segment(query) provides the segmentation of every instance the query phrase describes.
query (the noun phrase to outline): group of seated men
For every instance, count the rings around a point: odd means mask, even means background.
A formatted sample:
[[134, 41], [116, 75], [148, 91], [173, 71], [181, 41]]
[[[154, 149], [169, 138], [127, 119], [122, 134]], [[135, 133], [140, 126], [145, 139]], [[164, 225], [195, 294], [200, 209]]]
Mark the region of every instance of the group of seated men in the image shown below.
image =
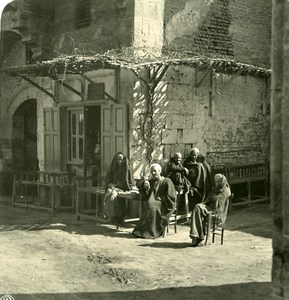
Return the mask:
[[204, 220], [209, 211], [215, 210], [217, 206], [223, 205], [230, 194], [230, 189], [225, 176], [221, 174], [217, 174], [212, 178], [210, 167], [200, 155], [198, 148], [192, 148], [189, 155], [182, 165], [182, 155], [178, 152], [174, 154], [163, 170], [159, 164], [153, 163], [150, 167], [150, 177], [139, 182], [137, 186], [135, 184], [132, 168], [128, 159], [121, 153], [116, 154], [107, 175], [106, 182], [107, 187], [104, 199], [104, 203], [105, 213], [110, 222], [117, 224], [122, 224], [126, 211], [124, 201], [118, 197], [118, 191], [127, 191], [133, 189], [138, 189], [144, 208], [140, 219], [132, 232], [133, 236], [143, 238], [155, 238], [162, 236], [171, 215], [174, 211], [176, 207], [177, 197], [177, 192], [182, 191], [182, 194], [188, 196], [189, 210], [191, 212], [190, 227], [190, 237], [192, 240], [192, 246], [196, 246], [204, 239], [205, 231]]
[[180, 152], [176, 152], [164, 168], [163, 175], [171, 179], [177, 191], [183, 190], [183, 194], [188, 193], [189, 203], [189, 210], [191, 211], [197, 203], [201, 203], [211, 190], [213, 185], [213, 181], [211, 169], [209, 165], [199, 153], [199, 148], [194, 148], [190, 150], [190, 154], [184, 161], [182, 164], [182, 155]]

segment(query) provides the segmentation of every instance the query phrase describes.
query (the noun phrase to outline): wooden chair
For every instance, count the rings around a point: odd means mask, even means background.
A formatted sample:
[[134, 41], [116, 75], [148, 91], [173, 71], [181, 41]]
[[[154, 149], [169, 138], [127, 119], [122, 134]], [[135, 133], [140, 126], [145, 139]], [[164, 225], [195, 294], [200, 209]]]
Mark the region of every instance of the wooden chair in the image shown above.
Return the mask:
[[[219, 222], [220, 219], [218, 213], [216, 212], [212, 212], [208, 214], [207, 218], [206, 231], [206, 235], [205, 244], [206, 246], [212, 233], [212, 243], [216, 242], [215, 241], [215, 237], [216, 235], [220, 235], [221, 237], [221, 245], [223, 245], [224, 239], [225, 226], [225, 222], [223, 223]], [[233, 193], [227, 199], [228, 203], [227, 214], [230, 209], [234, 195]]]
[[169, 226], [174, 226], [174, 232], [177, 233], [177, 229], [178, 211], [178, 207], [181, 195], [183, 194], [183, 190], [180, 190], [178, 191], [177, 192], [176, 207], [174, 211], [171, 216], [170, 216], [168, 225], [165, 228], [163, 234], [163, 238], [165, 237], [168, 232], [169, 234]]

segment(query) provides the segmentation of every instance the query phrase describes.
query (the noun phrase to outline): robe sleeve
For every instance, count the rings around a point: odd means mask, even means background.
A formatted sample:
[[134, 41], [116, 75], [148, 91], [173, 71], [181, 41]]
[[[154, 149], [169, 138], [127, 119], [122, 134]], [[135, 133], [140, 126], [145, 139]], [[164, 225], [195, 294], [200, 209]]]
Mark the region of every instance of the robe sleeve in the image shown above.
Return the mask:
[[164, 180], [163, 178], [163, 188], [159, 191], [162, 191], [162, 193], [157, 195], [161, 198], [162, 204], [162, 214], [163, 214], [168, 217], [172, 214], [176, 206], [176, 191], [173, 183], [169, 178], [165, 178]]

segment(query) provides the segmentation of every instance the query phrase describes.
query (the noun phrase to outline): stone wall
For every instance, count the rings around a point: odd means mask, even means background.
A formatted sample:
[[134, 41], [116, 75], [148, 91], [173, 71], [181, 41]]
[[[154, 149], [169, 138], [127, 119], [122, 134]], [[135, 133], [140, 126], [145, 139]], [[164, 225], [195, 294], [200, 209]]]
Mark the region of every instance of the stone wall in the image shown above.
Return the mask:
[[[155, 91], [153, 101], [153, 128], [152, 139], [154, 147], [153, 156], [153, 161], [161, 161], [169, 159], [175, 151], [181, 151], [184, 156], [188, 155], [190, 149], [194, 146], [198, 147], [203, 155], [207, 156], [208, 161], [214, 165], [222, 165], [255, 163], [267, 161], [269, 153], [269, 85], [268, 80], [250, 76], [232, 76], [221, 74], [214, 74], [211, 78], [211, 73], [207, 71], [197, 72], [193, 67], [177, 66], [171, 66], [163, 79], [158, 85]], [[134, 116], [132, 125], [133, 131], [133, 138], [131, 142], [132, 157], [145, 161], [145, 155], [139, 151], [144, 151], [145, 144], [142, 137], [142, 123], [147, 111], [145, 99], [145, 87], [137, 80], [134, 91]], [[202, 78], [201, 84], [197, 86]]]
[[[2, 93], [1, 97], [2, 101], [2, 111], [0, 127], [2, 158], [10, 169], [12, 165], [12, 137], [13, 125], [12, 120], [13, 116], [22, 103], [30, 99], [36, 99], [37, 107], [37, 138], [38, 142], [37, 149], [37, 154], [39, 162], [39, 168], [43, 170], [44, 164], [44, 159], [43, 122], [43, 107], [51, 107], [53, 103], [52, 99], [42, 92], [24, 81], [24, 80], [19, 81], [19, 78], [17, 78], [6, 76], [5, 81], [2, 86]], [[35, 79], [37, 83], [48, 91], [52, 92], [54, 89], [54, 83], [48, 78], [39, 78], [39, 80]]]

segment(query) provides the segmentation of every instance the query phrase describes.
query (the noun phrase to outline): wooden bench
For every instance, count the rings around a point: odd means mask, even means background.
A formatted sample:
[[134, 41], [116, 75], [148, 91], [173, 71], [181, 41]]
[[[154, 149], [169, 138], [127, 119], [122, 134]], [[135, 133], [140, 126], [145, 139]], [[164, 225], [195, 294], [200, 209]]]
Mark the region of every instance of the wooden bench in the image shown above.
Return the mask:
[[[269, 175], [269, 168], [268, 163], [257, 163], [255, 164], [247, 164], [228, 166], [218, 167], [213, 167], [214, 174], [215, 173], [219, 172], [224, 174], [227, 178], [231, 188], [235, 195], [234, 200], [231, 206], [237, 206], [269, 201], [268, 185]], [[253, 190], [254, 185], [261, 182], [262, 184], [263, 193], [254, 193]], [[238, 195], [238, 185], [240, 189], [241, 184], [245, 186], [245, 189], [243, 191], [246, 195]]]
[[[70, 173], [64, 172], [46, 172], [42, 171], [34, 172], [15, 172], [13, 180], [13, 184], [12, 205], [13, 207], [36, 208], [39, 210], [49, 211], [52, 215], [56, 208], [62, 208], [66, 207], [70, 208], [74, 208], [74, 182], [73, 177]], [[69, 197], [69, 204], [62, 205], [62, 201], [61, 193], [67, 197]]]

